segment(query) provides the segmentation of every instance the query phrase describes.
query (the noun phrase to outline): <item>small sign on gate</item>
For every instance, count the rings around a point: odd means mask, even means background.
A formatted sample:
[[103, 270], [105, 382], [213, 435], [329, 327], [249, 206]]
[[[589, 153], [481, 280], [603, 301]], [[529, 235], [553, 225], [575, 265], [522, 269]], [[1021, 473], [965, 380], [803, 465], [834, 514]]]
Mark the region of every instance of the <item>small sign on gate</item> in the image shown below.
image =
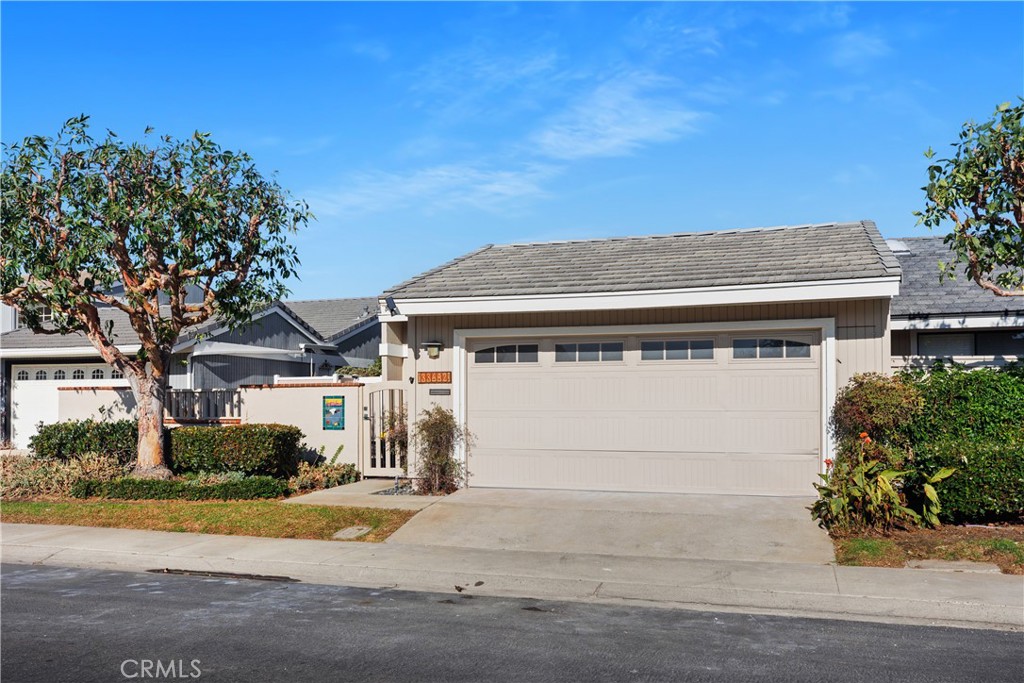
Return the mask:
[[345, 430], [345, 398], [342, 396], [323, 396], [323, 430]]

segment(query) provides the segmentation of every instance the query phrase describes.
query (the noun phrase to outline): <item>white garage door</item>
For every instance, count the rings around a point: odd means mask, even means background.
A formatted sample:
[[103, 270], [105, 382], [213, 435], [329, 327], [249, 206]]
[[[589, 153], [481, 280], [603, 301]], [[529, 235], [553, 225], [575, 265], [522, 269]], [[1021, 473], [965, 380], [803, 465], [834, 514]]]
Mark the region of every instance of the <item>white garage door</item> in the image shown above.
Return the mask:
[[37, 431], [36, 427], [41, 422], [45, 424], [59, 421], [59, 387], [107, 385], [127, 386], [127, 382], [106, 364], [86, 363], [66, 364], [41, 365], [29, 364], [12, 366], [11, 389], [11, 420], [12, 442], [15, 448], [25, 449]]
[[810, 494], [819, 469], [821, 441], [821, 375], [819, 334], [810, 332], [769, 332], [587, 338], [550, 338], [474, 341], [468, 347], [467, 424], [476, 439], [469, 458], [470, 484], [477, 486], [668, 492], [746, 493], [783, 495]]

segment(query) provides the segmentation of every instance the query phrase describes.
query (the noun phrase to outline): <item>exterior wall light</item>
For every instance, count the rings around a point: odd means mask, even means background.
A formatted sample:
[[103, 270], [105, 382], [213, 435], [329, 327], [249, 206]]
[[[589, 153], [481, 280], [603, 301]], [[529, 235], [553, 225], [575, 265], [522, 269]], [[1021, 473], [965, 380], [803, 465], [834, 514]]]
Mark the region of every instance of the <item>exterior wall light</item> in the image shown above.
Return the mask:
[[432, 359], [436, 359], [438, 358], [443, 347], [442, 343], [438, 341], [428, 341], [420, 344], [420, 347], [426, 350], [428, 358]]

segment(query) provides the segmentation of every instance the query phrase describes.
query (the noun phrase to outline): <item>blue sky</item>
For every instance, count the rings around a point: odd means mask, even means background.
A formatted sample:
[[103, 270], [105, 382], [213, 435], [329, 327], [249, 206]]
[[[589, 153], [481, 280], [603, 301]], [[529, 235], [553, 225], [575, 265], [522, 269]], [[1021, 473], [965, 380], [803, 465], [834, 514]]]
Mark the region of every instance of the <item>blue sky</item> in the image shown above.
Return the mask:
[[966, 119], [988, 119], [997, 104], [1024, 94], [1024, 3], [674, 3], [488, 4], [400, 3], [52, 4], [2, 3], [1, 138], [8, 143], [30, 134], [53, 134], [72, 114], [89, 113], [95, 125], [131, 138], [148, 126], [180, 137], [202, 129], [227, 148], [246, 150], [296, 196], [308, 199], [319, 219], [298, 237], [302, 280], [291, 282], [294, 298], [369, 295], [484, 244], [675, 232], [871, 218], [887, 237], [926, 234], [911, 214], [923, 204], [926, 147], [947, 148]]

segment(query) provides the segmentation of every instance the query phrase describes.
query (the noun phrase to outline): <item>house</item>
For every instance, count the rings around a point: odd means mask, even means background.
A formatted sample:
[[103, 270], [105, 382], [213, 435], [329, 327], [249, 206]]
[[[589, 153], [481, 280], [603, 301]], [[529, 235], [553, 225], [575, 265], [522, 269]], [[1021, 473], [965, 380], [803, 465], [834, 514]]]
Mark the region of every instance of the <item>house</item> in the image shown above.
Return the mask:
[[893, 299], [891, 312], [893, 368], [912, 366], [929, 366], [938, 360], [954, 361], [972, 367], [1002, 364], [1024, 358], [1024, 297], [999, 297], [981, 288], [960, 270], [955, 280], [944, 279], [940, 283], [938, 262], [949, 261], [951, 256], [943, 237], [920, 237], [887, 240], [904, 273], [899, 295]]
[[856, 373], [890, 370], [890, 305], [900, 288], [901, 266], [873, 222], [858, 222], [627, 238], [486, 246], [397, 285], [380, 296], [384, 379], [406, 383], [409, 415], [414, 417], [434, 403], [451, 409], [476, 437], [466, 456], [470, 485], [590, 490], [806, 495], [833, 450], [825, 423], [837, 389]]
[[[276, 302], [263, 309], [246, 328], [232, 330], [215, 320], [182, 336], [174, 348], [169, 388], [183, 390], [233, 389], [246, 384], [274, 384], [275, 378], [328, 375], [341, 366], [369, 367], [377, 357], [380, 329], [374, 297]], [[13, 329], [0, 335], [0, 365], [3, 382], [3, 436], [16, 447], [25, 449], [38, 423], [58, 420], [58, 391], [97, 386], [127, 387], [127, 380], [104, 362], [83, 334], [39, 335], [15, 323]], [[115, 341], [124, 352], [135, 352], [140, 345], [125, 316], [115, 309], [106, 307], [98, 309], [104, 325], [110, 324]]]

